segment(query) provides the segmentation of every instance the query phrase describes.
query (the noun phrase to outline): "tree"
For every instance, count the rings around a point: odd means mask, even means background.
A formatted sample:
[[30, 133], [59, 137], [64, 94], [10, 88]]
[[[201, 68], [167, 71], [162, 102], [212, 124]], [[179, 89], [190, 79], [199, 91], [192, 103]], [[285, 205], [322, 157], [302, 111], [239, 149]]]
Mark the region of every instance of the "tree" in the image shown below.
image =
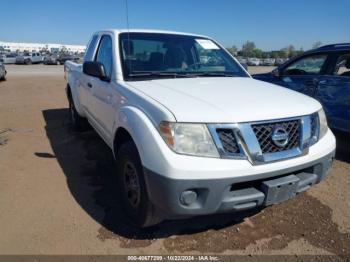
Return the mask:
[[288, 48], [282, 48], [278, 53], [278, 57], [283, 58], [287, 58], [288, 56]]
[[288, 51], [288, 56], [289, 58], [295, 55], [296, 53], [295, 47], [293, 45], [289, 45], [287, 49]]
[[282, 48], [279, 52], [279, 57], [284, 58], [290, 58], [294, 56], [298, 53], [293, 45], [289, 45], [288, 47]]
[[260, 49], [256, 48], [252, 50], [250, 58], [251, 57], [262, 58], [263, 56], [263, 51]]
[[236, 56], [238, 51], [238, 49], [234, 44], [232, 47], [228, 47], [226, 48], [228, 52], [232, 54], [234, 56]]
[[61, 54], [65, 54], [69, 51], [68, 50], [66, 47], [67, 46], [62, 46], [60, 52]]
[[320, 41], [315, 41], [317, 42], [313, 43], [312, 48], [314, 49], [319, 47], [322, 46], [322, 42]]
[[243, 44], [242, 48], [242, 52], [243, 56], [247, 57], [251, 57], [253, 56], [253, 52], [256, 48], [256, 46], [254, 42], [250, 41], [247, 41]]

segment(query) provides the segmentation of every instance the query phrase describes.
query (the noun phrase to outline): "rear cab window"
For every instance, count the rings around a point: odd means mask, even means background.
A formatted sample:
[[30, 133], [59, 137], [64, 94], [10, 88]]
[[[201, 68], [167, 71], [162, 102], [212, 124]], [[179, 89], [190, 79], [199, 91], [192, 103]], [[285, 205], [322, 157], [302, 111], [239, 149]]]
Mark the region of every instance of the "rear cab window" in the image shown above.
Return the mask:
[[84, 61], [93, 61], [94, 57], [94, 52], [95, 54], [96, 47], [99, 37], [98, 35], [94, 35], [91, 39], [89, 43], [84, 57]]
[[107, 35], [103, 35], [99, 44], [99, 46], [95, 60], [96, 61], [102, 63], [104, 66], [106, 74], [109, 78], [111, 78], [113, 65], [113, 57], [112, 44], [112, 40], [111, 36]]

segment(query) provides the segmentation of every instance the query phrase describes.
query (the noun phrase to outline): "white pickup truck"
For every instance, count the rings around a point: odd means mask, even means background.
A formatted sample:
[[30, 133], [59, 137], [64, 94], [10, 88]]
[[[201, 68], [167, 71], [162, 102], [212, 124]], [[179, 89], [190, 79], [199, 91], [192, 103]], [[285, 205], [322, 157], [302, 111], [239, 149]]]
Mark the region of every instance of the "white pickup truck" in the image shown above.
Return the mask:
[[15, 63], [18, 64], [25, 64], [27, 65], [40, 63], [44, 60], [43, 59], [42, 55], [38, 52], [34, 52], [32, 53], [27, 53], [16, 57], [16, 59]]
[[208, 37], [183, 33], [151, 30], [107, 30], [95, 33], [91, 38], [82, 66], [70, 61], [65, 63], [66, 90], [70, 108], [72, 124], [80, 131], [86, 119], [112, 150], [117, 162], [119, 184], [115, 187], [120, 193], [124, 209], [132, 223], [141, 227], [153, 225], [165, 219], [182, 218], [224, 212], [230, 212], [274, 204], [287, 200], [324, 179], [329, 172], [335, 152], [335, 138], [328, 126], [322, 107], [316, 100], [285, 88], [252, 79], [245, 69], [220, 45]]

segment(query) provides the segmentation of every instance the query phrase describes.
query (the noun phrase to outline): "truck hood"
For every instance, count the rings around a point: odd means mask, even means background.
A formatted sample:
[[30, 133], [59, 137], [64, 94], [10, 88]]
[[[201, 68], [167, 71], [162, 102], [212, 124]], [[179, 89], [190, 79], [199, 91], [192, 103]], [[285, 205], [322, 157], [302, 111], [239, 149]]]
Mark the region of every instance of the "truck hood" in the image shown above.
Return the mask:
[[285, 118], [305, 115], [313, 113], [321, 109], [321, 105], [315, 100], [302, 94], [287, 89], [282, 87], [250, 78], [234, 77], [204, 77], [200, 78], [184, 78], [129, 82], [127, 83], [160, 103], [171, 111], [178, 122], [228, 123], [267, 120]]

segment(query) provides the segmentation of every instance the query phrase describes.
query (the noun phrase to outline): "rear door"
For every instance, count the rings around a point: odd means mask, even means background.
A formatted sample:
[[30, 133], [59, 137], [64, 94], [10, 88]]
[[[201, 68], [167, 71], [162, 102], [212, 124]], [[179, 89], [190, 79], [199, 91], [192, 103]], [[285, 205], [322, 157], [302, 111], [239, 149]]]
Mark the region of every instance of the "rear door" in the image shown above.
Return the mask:
[[321, 77], [314, 97], [321, 102], [325, 110], [329, 124], [333, 128], [350, 132], [350, 51], [346, 52], [336, 53], [332, 55], [332, 61], [329, 66], [325, 75]]
[[281, 70], [281, 75], [279, 83], [276, 83], [291, 89], [302, 93], [310, 96], [314, 96], [319, 81], [326, 68], [328, 60], [328, 56], [325, 52], [320, 54], [312, 54], [304, 56], [286, 65], [286, 67]]

